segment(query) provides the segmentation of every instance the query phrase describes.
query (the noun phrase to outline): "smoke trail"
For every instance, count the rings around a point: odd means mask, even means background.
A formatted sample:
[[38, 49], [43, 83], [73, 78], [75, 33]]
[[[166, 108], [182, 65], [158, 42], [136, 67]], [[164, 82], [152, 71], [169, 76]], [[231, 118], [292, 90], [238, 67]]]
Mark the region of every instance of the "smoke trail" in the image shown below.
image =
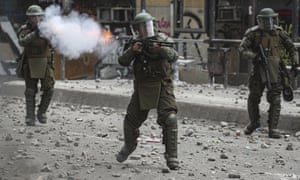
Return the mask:
[[72, 4], [74, 3], [73, 0], [63, 0], [62, 3], [62, 7], [64, 7], [65, 11], [70, 12], [72, 8]]
[[61, 54], [70, 59], [74, 59], [79, 58], [81, 54], [86, 53], [90, 53], [98, 51], [100, 49], [104, 49], [100, 46], [104, 46], [101, 34], [101, 28], [99, 24], [91, 18], [86, 15], [77, 13], [76, 11], [71, 11], [71, 13], [67, 15], [62, 15], [62, 11], [60, 6], [52, 5], [45, 9], [45, 16], [43, 21], [39, 25], [40, 32], [42, 37], [44, 37], [50, 41], [52, 46], [61, 53]]

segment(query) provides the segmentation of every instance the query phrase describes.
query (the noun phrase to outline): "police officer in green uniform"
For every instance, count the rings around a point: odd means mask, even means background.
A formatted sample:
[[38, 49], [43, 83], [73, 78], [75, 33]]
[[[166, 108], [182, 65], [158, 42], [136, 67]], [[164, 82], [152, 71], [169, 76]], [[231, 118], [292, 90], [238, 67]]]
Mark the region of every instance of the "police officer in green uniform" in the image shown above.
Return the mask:
[[141, 12], [134, 17], [133, 28], [136, 34], [136, 39], [134, 39], [132, 45], [125, 51], [123, 55], [119, 57], [119, 63], [123, 66], [130, 66], [132, 63], [134, 74], [134, 91], [127, 109], [127, 113], [124, 120], [124, 145], [116, 157], [118, 162], [122, 162], [126, 160], [131, 153], [137, 148], [137, 139], [139, 135], [139, 128], [147, 118], [150, 109], [157, 109], [158, 117], [157, 123], [162, 127], [163, 135], [163, 144], [165, 144], [165, 158], [168, 166], [171, 170], [175, 170], [179, 168], [179, 163], [177, 159], [177, 120], [176, 116], [177, 112], [177, 108], [174, 93], [173, 81], [174, 65], [178, 58], [177, 52], [173, 48], [159, 45], [155, 43], [150, 46], [146, 46], [146, 42], [150, 40], [155, 40], [167, 42], [173, 41], [170, 38], [163, 34], [158, 32], [157, 21], [149, 13]]
[[37, 118], [40, 123], [45, 124], [47, 120], [46, 112], [47, 110], [53, 95], [55, 81], [54, 80], [53, 69], [51, 55], [50, 56], [51, 51], [49, 41], [44, 38], [40, 37], [40, 34], [38, 26], [39, 22], [41, 21], [44, 14], [43, 10], [40, 6], [36, 5], [32, 5], [27, 8], [26, 14], [28, 17], [28, 22], [20, 27], [18, 31], [18, 36], [20, 45], [24, 47], [23, 58], [23, 64], [22, 68], [23, 75], [25, 82], [25, 88], [26, 114], [25, 122], [27, 126], [34, 126], [36, 121], [35, 117], [36, 95], [38, 91], [38, 84], [40, 80], [41, 86], [41, 91], [43, 91], [37, 113]]
[[259, 45], [261, 44], [264, 53], [265, 53], [267, 61], [267, 66], [269, 73], [269, 78], [271, 87], [267, 89], [267, 100], [269, 104], [268, 116], [269, 138], [280, 138], [280, 134], [277, 128], [278, 125], [281, 107], [281, 92], [285, 89], [291, 89], [290, 86], [289, 76], [285, 67], [286, 63], [283, 59], [281, 53], [286, 50], [288, 52], [291, 65], [294, 67], [298, 65], [298, 55], [297, 50], [293, 44], [293, 43], [288, 35], [281, 27], [277, 26], [278, 22], [278, 14], [274, 12], [274, 10], [270, 8], [262, 8], [257, 16], [257, 21], [258, 25], [248, 29], [245, 34], [239, 47], [241, 58], [252, 60], [253, 68], [249, 81], [248, 111], [250, 122], [246, 127], [244, 131], [246, 135], [252, 134], [254, 130], [260, 126], [260, 119], [259, 106], [263, 92], [268, 82], [267, 81], [266, 69], [259, 59]]

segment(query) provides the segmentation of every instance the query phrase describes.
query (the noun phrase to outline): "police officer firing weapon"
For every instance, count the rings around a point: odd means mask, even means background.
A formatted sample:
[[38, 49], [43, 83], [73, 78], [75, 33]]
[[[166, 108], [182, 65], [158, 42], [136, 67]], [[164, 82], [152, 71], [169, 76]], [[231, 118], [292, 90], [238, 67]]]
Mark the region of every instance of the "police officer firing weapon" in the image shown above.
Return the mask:
[[27, 126], [34, 126], [36, 121], [35, 113], [36, 101], [36, 95], [38, 91], [38, 84], [40, 80], [42, 94], [37, 113], [37, 118], [40, 123], [45, 124], [47, 120], [46, 112], [52, 98], [54, 90], [54, 86], [55, 80], [54, 80], [52, 60], [53, 56], [51, 53], [50, 45], [49, 41], [41, 37], [38, 26], [43, 17], [44, 13], [43, 9], [37, 5], [32, 5], [27, 8], [26, 14], [28, 17], [28, 22], [20, 27], [18, 31], [18, 37], [20, 45], [24, 47], [24, 51], [22, 57], [22, 66], [18, 74], [24, 78], [25, 82], [25, 89], [26, 113], [25, 122]]
[[179, 163], [177, 159], [177, 120], [176, 116], [177, 112], [177, 108], [174, 94], [173, 79], [173, 64], [177, 61], [178, 57], [177, 52], [172, 48], [167, 46], [168, 42], [172, 42], [170, 38], [163, 34], [158, 32], [157, 22], [156, 19], [146, 12], [141, 12], [134, 17], [133, 27], [135, 35], [131, 45], [118, 60], [121, 65], [126, 66], [133, 65], [134, 77], [134, 91], [127, 109], [127, 113], [124, 120], [124, 145], [116, 157], [118, 162], [122, 162], [126, 160], [131, 153], [137, 148], [137, 139], [139, 135], [139, 128], [147, 118], [150, 109], [157, 109], [158, 116], [157, 123], [162, 127], [163, 139], [163, 143], [165, 146], [165, 157], [167, 166], [172, 170], [177, 170], [179, 167]]

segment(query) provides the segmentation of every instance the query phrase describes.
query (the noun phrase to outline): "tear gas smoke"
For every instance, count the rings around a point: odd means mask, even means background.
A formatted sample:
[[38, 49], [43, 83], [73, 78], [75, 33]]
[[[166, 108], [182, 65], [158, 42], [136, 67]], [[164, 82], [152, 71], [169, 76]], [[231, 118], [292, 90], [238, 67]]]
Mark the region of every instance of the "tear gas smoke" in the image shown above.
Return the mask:
[[70, 11], [72, 7], [73, 2], [74, 4], [73, 0], [63, 0], [62, 2], [62, 6], [63, 6], [65, 10]]
[[109, 51], [115, 50], [113, 47], [103, 47], [106, 46], [115, 46], [117, 43], [111, 43], [111, 45], [103, 44], [105, 43], [102, 36], [101, 30], [101, 26], [93, 19], [84, 14], [80, 14], [76, 11], [72, 11], [67, 15], [63, 15], [60, 6], [55, 5], [51, 5], [45, 9], [45, 16], [43, 20], [39, 25], [39, 28], [41, 36], [49, 40], [52, 46], [60, 53], [66, 57], [70, 59], [75, 59], [79, 57], [84, 53], [101, 52], [101, 56]]

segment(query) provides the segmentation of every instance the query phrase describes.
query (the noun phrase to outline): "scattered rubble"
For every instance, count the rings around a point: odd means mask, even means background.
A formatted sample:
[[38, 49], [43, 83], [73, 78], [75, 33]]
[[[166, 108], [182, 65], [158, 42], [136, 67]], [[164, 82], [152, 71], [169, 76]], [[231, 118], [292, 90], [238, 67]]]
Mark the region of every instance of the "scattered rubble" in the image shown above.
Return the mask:
[[[259, 130], [249, 137], [240, 132], [241, 127], [235, 123], [224, 121], [216, 123], [203, 119], [197, 120], [186, 117], [178, 117], [179, 125], [178, 144], [180, 164], [181, 168], [177, 171], [172, 171], [167, 168], [164, 157], [165, 148], [162, 144], [162, 134], [161, 129], [156, 122], [156, 113], [150, 113], [148, 118], [141, 128], [141, 133], [138, 139], [138, 147], [125, 163], [116, 162], [115, 155], [123, 145], [123, 121], [126, 109], [116, 109], [109, 107], [99, 107], [53, 102], [49, 110], [49, 123], [45, 125], [39, 124], [34, 127], [25, 127], [24, 122], [24, 100], [20, 98], [0, 97], [0, 129], [2, 136], [0, 143], [0, 179], [9, 179], [13, 177], [19, 180], [28, 179], [39, 180], [66, 179], [70, 180], [74, 179], [152, 179], [154, 174], [159, 179], [167, 180], [188, 179], [278, 179], [282, 178], [296, 180], [300, 179], [299, 154], [300, 143], [299, 139], [300, 131], [294, 134], [283, 132], [284, 138], [277, 140], [267, 138], [267, 131], [263, 129]], [[13, 116], [14, 121], [2, 121], [8, 116]], [[244, 95], [242, 88], [236, 93], [240, 96]], [[211, 94], [202, 89], [201, 93]]]

